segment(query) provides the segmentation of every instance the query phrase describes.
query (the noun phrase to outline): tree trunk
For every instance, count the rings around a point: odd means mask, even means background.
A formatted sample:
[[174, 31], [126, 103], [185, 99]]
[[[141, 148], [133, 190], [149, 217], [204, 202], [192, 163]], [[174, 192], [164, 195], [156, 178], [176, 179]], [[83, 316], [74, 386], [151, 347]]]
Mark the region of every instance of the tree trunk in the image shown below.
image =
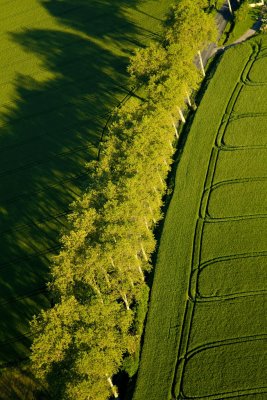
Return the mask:
[[95, 283], [93, 283], [93, 287], [96, 292], [97, 293], [102, 304], [104, 304], [104, 303], [101, 291], [100, 290]]
[[140, 264], [138, 264], [138, 269], [143, 281], [145, 281], [144, 274]]
[[102, 266], [101, 269], [105, 278], [105, 280], [108, 286], [110, 287], [110, 282], [108, 274], [104, 268]]
[[152, 217], [153, 223], [156, 224], [156, 221], [154, 217], [153, 216], [153, 211], [149, 203], [149, 209], [151, 213]]
[[172, 150], [173, 153], [174, 151], [173, 146], [170, 140], [169, 139], [169, 144]]
[[146, 227], [148, 231], [150, 231], [146, 217], [144, 217]]
[[122, 298], [125, 304], [127, 311], [130, 311], [130, 308], [128, 300], [126, 294], [121, 293]]
[[228, 0], [228, 4], [230, 13], [233, 14], [233, 10], [232, 9], [230, 0]]
[[144, 276], [143, 271], [139, 262], [139, 259], [137, 253], [135, 256], [138, 262], [138, 269], [143, 281], [145, 280]]
[[162, 178], [158, 170], [158, 169], [157, 167], [157, 172], [159, 176], [161, 183], [162, 187], [164, 187], [164, 183]]
[[178, 140], [179, 137], [178, 132], [176, 126], [174, 122], [172, 122], [173, 126], [175, 130], [175, 135]]
[[141, 250], [143, 255], [145, 259], [145, 261], [148, 261], [148, 258], [142, 243], [141, 243], [140, 247], [141, 245]]
[[188, 104], [191, 108], [192, 105], [189, 94], [190, 93], [186, 92], [187, 94], [187, 98]]
[[161, 205], [161, 198], [155, 186], [153, 186], [153, 189], [155, 193], [158, 200], [159, 205]]
[[116, 269], [114, 262], [112, 257], [110, 257], [111, 263], [114, 269]]
[[198, 53], [200, 62], [201, 70], [204, 77], [205, 77], [205, 72], [203, 63], [201, 53], [199, 50]]
[[110, 386], [114, 397], [116, 398], [120, 397], [118, 395], [118, 393], [115, 386], [113, 385], [112, 380], [109, 376], [108, 378], [108, 376], [106, 373], [107, 380]]
[[178, 107], [179, 114], [182, 122], [185, 123], [186, 121], [183, 114], [182, 110]]

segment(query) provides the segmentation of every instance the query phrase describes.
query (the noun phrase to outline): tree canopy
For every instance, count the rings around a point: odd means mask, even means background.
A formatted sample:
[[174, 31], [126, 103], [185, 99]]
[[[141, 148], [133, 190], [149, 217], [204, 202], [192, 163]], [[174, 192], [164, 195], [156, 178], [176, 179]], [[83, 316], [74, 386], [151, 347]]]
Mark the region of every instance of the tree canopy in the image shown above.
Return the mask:
[[83, 196], [72, 205], [72, 212], [69, 218], [70, 228], [62, 237], [62, 247], [51, 268], [51, 281], [49, 285], [55, 301], [55, 306], [43, 312], [32, 320], [32, 330], [35, 336], [32, 347], [32, 361], [38, 377], [49, 381], [52, 393], [59, 399], [96, 400], [106, 400], [112, 395], [117, 397], [117, 392], [111, 377], [124, 367], [131, 376], [136, 372], [140, 342], [148, 293], [146, 282], [146, 273], [151, 270], [151, 257], [156, 245], [153, 229], [161, 218], [162, 197], [166, 189], [166, 178], [172, 162], [176, 122], [179, 109], [185, 106], [185, 98], [200, 83], [200, 74], [194, 63], [196, 52], [204, 47], [210, 40], [214, 40], [216, 31], [214, 21], [203, 9], [207, 2], [200, 0], [181, 0], [173, 7], [164, 32], [164, 40], [137, 51], [130, 60], [129, 71], [134, 82], [142, 86], [142, 91], [145, 95], [145, 101], [132, 98], [117, 110], [107, 138], [103, 144], [100, 161], [88, 164], [90, 184]]

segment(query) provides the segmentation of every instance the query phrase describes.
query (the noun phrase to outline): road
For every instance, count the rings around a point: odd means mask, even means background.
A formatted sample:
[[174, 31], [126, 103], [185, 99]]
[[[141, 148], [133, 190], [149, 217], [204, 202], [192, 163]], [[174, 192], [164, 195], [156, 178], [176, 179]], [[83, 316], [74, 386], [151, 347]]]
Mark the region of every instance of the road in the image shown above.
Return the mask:
[[[216, 17], [215, 17], [218, 28], [218, 39], [220, 38], [227, 24], [231, 19], [232, 18], [228, 5], [228, 1], [226, 0], [222, 7], [221, 8], [217, 13]], [[216, 44], [212, 43], [204, 50], [201, 53], [204, 66], [206, 65], [209, 58], [216, 52], [218, 48], [217, 48]], [[238, 8], [239, 2], [236, 0], [231, 0], [231, 3], [233, 11], [234, 11]]]

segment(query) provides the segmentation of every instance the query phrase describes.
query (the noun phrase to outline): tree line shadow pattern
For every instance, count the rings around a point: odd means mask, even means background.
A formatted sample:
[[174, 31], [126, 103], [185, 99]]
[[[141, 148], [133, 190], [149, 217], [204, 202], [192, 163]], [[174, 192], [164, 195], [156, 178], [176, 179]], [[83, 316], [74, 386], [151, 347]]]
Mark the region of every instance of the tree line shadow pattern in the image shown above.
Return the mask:
[[161, 12], [168, 2], [125, 0], [70, 1], [38, 0], [30, 4], [25, 0], [0, 2], [2, 12], [0, 18], [0, 38], [5, 39], [1, 48], [0, 83], [1, 94], [0, 117], [0, 210], [1, 217], [0, 232], [1, 241], [0, 278], [1, 295], [0, 300], [1, 315], [0, 324], [0, 367], [28, 355], [30, 341], [28, 321], [42, 308], [49, 307], [50, 303], [45, 288], [52, 256], [60, 249], [59, 236], [69, 226], [66, 217], [70, 211], [69, 204], [85, 190], [90, 179], [85, 163], [97, 157], [98, 144], [107, 120], [116, 106], [131, 92], [126, 71], [129, 56], [136, 46], [143, 46], [146, 42], [160, 35], [159, 25]]
[[[267, 340], [266, 325], [264, 334], [252, 334], [238, 338], [239, 331], [234, 332], [235, 335], [226, 339], [209, 342], [209, 338], [203, 343], [192, 349], [192, 330], [198, 331], [199, 325], [194, 326], [194, 320], [202, 303], [202, 307], [206, 307], [203, 318], [207, 318], [209, 304], [213, 307], [220, 305], [220, 313], [225, 317], [225, 306], [230, 303], [234, 307], [240, 302], [252, 300], [252, 307], [255, 307], [256, 298], [260, 298], [261, 304], [265, 305], [266, 297], [266, 287], [257, 290], [257, 286], [253, 289], [237, 293], [233, 291], [221, 296], [219, 294], [202, 296], [199, 287], [199, 281], [202, 271], [208, 267], [213, 268], [223, 262], [229, 262], [228, 275], [234, 261], [249, 260], [249, 265], [253, 267], [251, 260], [258, 260], [259, 256], [263, 259], [261, 272], [265, 271], [262, 276], [257, 276], [258, 280], [265, 281], [267, 248], [263, 248], [260, 252], [245, 252], [226, 256], [216, 257], [206, 260], [202, 260], [204, 227], [208, 224], [216, 222], [220, 231], [220, 222], [240, 220], [244, 223], [250, 218], [260, 221], [266, 218], [267, 213], [256, 215], [223, 216], [213, 219], [208, 212], [209, 201], [213, 190], [222, 185], [238, 184], [245, 185], [251, 182], [266, 182], [267, 176], [256, 176], [252, 178], [246, 177], [222, 181], [214, 182], [215, 173], [219, 160], [219, 154], [223, 151], [230, 151], [233, 158], [240, 147], [250, 149], [249, 144], [245, 146], [228, 146], [223, 140], [230, 122], [245, 117], [241, 114], [232, 113], [243, 88], [252, 83], [248, 78], [261, 54], [261, 44], [254, 47], [245, 66], [240, 80], [235, 87], [227, 105], [218, 130], [214, 146], [212, 150], [199, 212], [199, 218], [196, 226], [192, 260], [190, 283], [181, 339], [179, 347], [176, 369], [175, 379], [173, 383], [173, 396], [178, 399], [203, 399], [246, 398], [267, 393], [267, 387], [264, 383], [264, 367], [265, 361], [260, 357], [251, 363], [259, 368], [261, 362], [262, 373], [248, 370], [253, 377], [260, 375], [257, 386], [246, 387], [246, 382], [243, 382], [244, 387], [238, 387], [238, 383], [224, 372], [228, 362], [220, 348], [230, 348], [228, 358], [237, 367], [235, 359], [230, 357], [235, 342], [247, 346], [250, 342], [258, 358], [259, 349], [253, 347], [255, 342], [261, 341], [261, 351], [263, 355]], [[236, 384], [236, 390], [227, 390], [227, 382], [221, 381], [222, 387], [210, 384], [210, 389], [215, 391], [209, 394], [208, 389], [196, 389], [196, 385], [201, 385], [198, 381], [202, 375], [202, 385], [213, 380], [205, 375], [205, 360], [198, 360], [199, 366], [190, 367], [195, 355], [207, 351], [207, 349], [215, 350], [213, 359], [214, 365], [206, 359], [206, 363], [209, 376], [214, 374], [220, 380], [215, 364], [219, 362], [220, 373], [226, 375], [225, 380], [229, 379], [229, 387]], [[238, 361], [245, 364], [246, 351], [240, 347], [237, 357], [242, 357], [241, 350], [245, 356]], [[267, 144], [265, 140], [265, 145], [255, 147], [267, 150]], [[247, 352], [248, 358], [253, 356], [248, 347]], [[242, 279], [241, 268], [236, 278]], [[233, 375], [238, 380], [232, 367], [228, 365]], [[257, 85], [267, 85], [267, 80], [262, 83], [258, 82]], [[228, 330], [222, 323], [221, 329]], [[227, 203], [227, 195], [224, 201], [224, 207]], [[223, 287], [224, 273], [221, 277]], [[228, 320], [224, 324], [232, 324]], [[253, 112], [249, 117], [254, 118]], [[267, 66], [267, 61], [265, 57], [265, 66]], [[260, 116], [267, 115], [261, 112]], [[253, 202], [253, 196], [249, 200]], [[250, 320], [248, 324], [254, 324]], [[193, 381], [198, 382], [194, 386]], [[219, 199], [217, 201], [220, 209]], [[197, 376], [194, 367], [198, 372]], [[234, 316], [238, 319], [238, 314]], [[214, 323], [214, 319], [209, 322]], [[228, 318], [233, 315], [229, 314]]]

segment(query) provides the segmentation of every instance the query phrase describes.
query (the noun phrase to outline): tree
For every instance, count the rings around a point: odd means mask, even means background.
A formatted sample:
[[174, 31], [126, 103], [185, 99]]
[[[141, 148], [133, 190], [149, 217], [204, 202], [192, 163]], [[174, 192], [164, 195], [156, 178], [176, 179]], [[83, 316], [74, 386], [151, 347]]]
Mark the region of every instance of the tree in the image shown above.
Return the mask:
[[213, 40], [216, 32], [211, 19], [204, 11], [208, 3], [204, 0], [180, 0], [173, 8], [161, 43], [155, 43], [144, 49], [137, 50], [131, 59], [129, 70], [135, 85], [141, 86], [146, 101], [134, 98], [117, 108], [98, 162], [89, 163], [90, 184], [85, 192], [72, 206], [72, 212], [69, 217], [69, 227], [61, 239], [61, 249], [51, 268], [51, 281], [49, 285], [56, 303], [54, 307], [41, 313], [32, 322], [32, 330], [35, 336], [32, 347], [32, 360], [37, 376], [48, 381], [54, 397], [58, 399], [97, 400], [106, 400], [111, 396], [118, 397], [117, 390], [112, 381], [112, 376], [124, 367], [132, 376], [137, 368], [141, 334], [145, 316], [148, 293], [145, 276], [151, 269], [151, 257], [156, 245], [153, 229], [161, 217], [162, 198], [166, 190], [166, 178], [172, 162], [174, 138], [177, 134], [175, 123], [190, 91], [196, 89], [200, 81], [200, 74], [194, 63], [195, 55], [209, 40]]
[[133, 78], [137, 81], [147, 82], [153, 74], [155, 80], [159, 80], [162, 75], [163, 75], [165, 70], [168, 70], [168, 61], [166, 51], [163, 46], [159, 43], [152, 43], [151, 45], [143, 49], [137, 49], [132, 57], [131, 57], [129, 66], [128, 71]]
[[129, 339], [127, 334], [131, 321], [131, 315], [126, 312], [121, 304], [114, 302], [102, 304], [97, 301], [91, 303], [89, 313], [86, 296], [83, 305], [72, 296], [63, 300], [52, 309], [46, 312], [42, 312], [39, 318], [35, 318], [32, 323], [32, 331], [41, 331], [40, 335], [34, 342], [33, 347], [32, 360], [36, 366], [37, 376], [42, 379], [46, 376], [53, 394], [63, 399], [73, 399], [75, 394], [80, 400], [95, 399], [104, 400], [114, 393], [115, 388], [112, 387], [111, 382], [112, 375], [116, 373], [122, 362], [123, 353], [127, 351]]

